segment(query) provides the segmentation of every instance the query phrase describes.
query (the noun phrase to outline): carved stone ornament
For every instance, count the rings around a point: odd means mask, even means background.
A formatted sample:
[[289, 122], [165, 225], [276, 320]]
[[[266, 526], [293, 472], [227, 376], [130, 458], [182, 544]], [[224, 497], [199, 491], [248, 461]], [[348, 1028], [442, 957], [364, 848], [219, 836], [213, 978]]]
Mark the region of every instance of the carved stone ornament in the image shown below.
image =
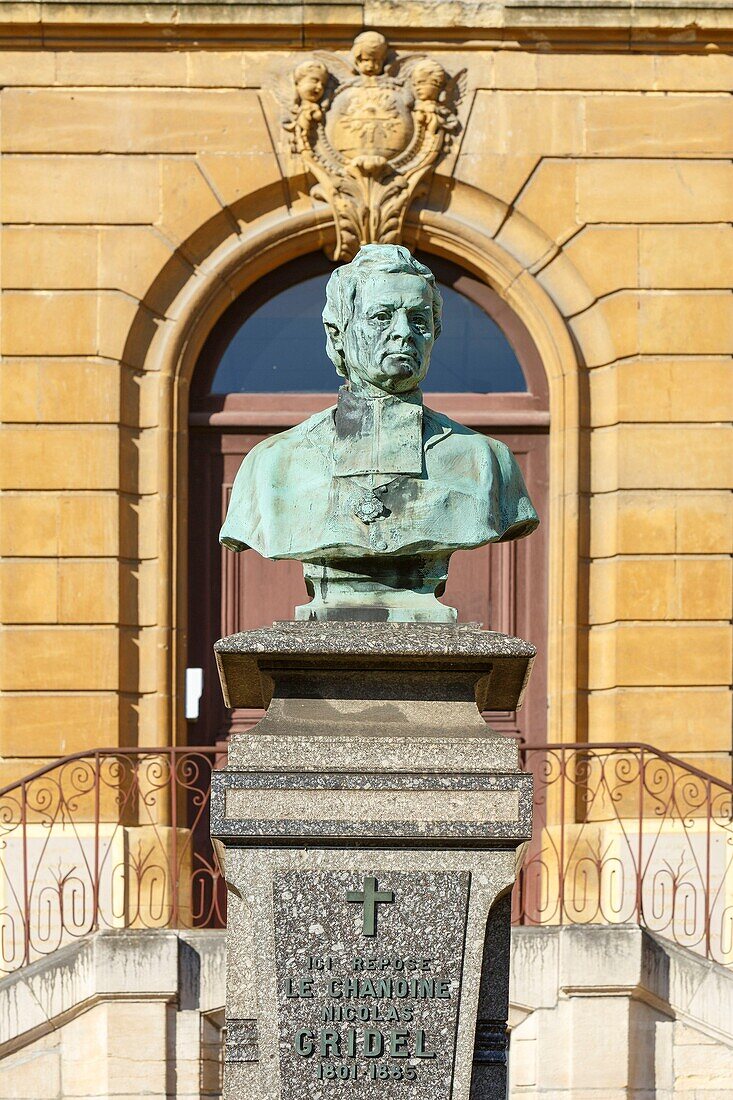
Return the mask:
[[331, 53], [317, 52], [294, 68], [284, 127], [290, 134], [292, 151], [301, 158], [317, 181], [310, 194], [332, 206], [336, 228], [335, 260], [350, 260], [364, 243], [400, 243], [406, 210], [421, 182], [459, 129], [456, 108], [465, 71], [452, 78], [437, 61], [422, 54], [392, 61], [388, 41], [378, 32], [367, 31], [356, 37], [348, 61]]

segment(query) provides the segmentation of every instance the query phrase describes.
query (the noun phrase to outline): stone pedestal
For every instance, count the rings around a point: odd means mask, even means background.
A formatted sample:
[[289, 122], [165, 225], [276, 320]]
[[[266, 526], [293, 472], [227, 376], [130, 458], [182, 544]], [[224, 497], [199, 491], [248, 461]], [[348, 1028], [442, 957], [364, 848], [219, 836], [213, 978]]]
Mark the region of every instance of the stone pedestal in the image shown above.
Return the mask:
[[319, 1100], [338, 1095], [357, 1100], [498, 1100], [505, 1097], [509, 946], [509, 894], [531, 826], [532, 779], [519, 770], [516, 743], [491, 732], [478, 710], [510, 711], [520, 704], [535, 651], [528, 643], [471, 626], [303, 621], [221, 639], [215, 648], [227, 704], [268, 707], [266, 716], [252, 732], [232, 739], [227, 769], [213, 775], [210, 829], [229, 888], [225, 1097], [229, 1100]]

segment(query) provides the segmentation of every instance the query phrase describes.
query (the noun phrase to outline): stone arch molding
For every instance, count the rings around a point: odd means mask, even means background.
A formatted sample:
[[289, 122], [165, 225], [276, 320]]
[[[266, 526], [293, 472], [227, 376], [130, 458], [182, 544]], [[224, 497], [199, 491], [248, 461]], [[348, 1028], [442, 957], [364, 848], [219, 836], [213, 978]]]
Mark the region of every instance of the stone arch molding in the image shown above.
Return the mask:
[[[171, 302], [144, 355], [145, 385], [156, 411], [155, 479], [158, 505], [158, 590], [157, 613], [161, 658], [156, 674], [156, 742], [179, 740], [186, 644], [187, 594], [186, 573], [188, 392], [195, 365], [208, 333], [229, 304], [250, 285], [284, 263], [306, 253], [334, 246], [335, 232], [329, 209], [305, 203], [301, 210], [279, 208], [227, 238], [199, 264]], [[576, 733], [577, 689], [577, 635], [580, 385], [579, 350], [553, 297], [553, 278], [552, 267], [533, 275], [511, 249], [511, 233], [499, 245], [488, 226], [497, 226], [497, 207], [504, 221], [507, 207], [485, 193], [456, 184], [446, 210], [421, 209], [406, 220], [404, 243], [453, 261], [490, 285], [525, 324], [535, 343], [547, 373], [550, 401], [549, 571], [548, 658], [548, 740], [574, 740]], [[548, 238], [524, 219], [522, 237], [533, 231], [539, 245]]]

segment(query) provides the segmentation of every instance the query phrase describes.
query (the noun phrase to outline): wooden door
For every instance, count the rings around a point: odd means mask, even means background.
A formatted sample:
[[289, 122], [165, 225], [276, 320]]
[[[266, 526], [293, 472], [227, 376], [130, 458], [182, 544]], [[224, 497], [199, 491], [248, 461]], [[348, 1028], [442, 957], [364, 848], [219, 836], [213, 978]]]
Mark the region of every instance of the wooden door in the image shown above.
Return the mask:
[[[213, 427], [191, 429], [190, 492], [191, 503], [189, 593], [192, 612], [189, 635], [189, 665], [204, 668], [203, 692], [195, 740], [223, 742], [232, 731], [250, 728], [260, 716], [260, 711], [241, 710], [230, 712], [223, 706], [212, 651], [216, 638], [293, 618], [295, 605], [308, 601], [300, 563], [289, 561], [272, 562], [251, 551], [236, 554], [218, 545], [218, 533], [228, 505], [234, 478], [246, 453], [269, 434], [268, 429], [236, 431]], [[544, 738], [546, 685], [544, 645], [546, 612], [546, 522], [526, 539], [453, 554], [443, 602], [456, 607], [460, 621], [481, 623], [484, 627], [535, 641], [540, 652], [526, 706], [520, 711], [491, 716], [491, 725], [504, 733], [537, 740]], [[547, 475], [547, 436], [545, 432], [490, 432], [511, 448], [523, 472], [532, 499], [542, 519], [546, 517]]]

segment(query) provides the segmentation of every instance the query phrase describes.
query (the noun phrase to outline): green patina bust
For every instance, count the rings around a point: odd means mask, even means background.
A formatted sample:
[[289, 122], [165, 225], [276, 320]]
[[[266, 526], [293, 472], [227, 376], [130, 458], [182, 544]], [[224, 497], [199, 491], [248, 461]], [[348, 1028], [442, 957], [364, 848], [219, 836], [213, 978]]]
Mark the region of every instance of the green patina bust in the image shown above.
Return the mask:
[[524, 537], [534, 530], [539, 522], [515, 459], [505, 445], [473, 431], [424, 406], [420, 386], [428, 371], [431, 352], [441, 328], [441, 299], [432, 273], [400, 245], [365, 245], [351, 263], [337, 269], [330, 278], [323, 316], [329, 357], [345, 380], [336, 405], [295, 427], [258, 444], [244, 460], [236, 478], [220, 541], [234, 551], [251, 548], [269, 559], [300, 559], [312, 602], [296, 609], [296, 619], [345, 619], [452, 622], [456, 611], [437, 601], [445, 586], [450, 556], [454, 551]]

